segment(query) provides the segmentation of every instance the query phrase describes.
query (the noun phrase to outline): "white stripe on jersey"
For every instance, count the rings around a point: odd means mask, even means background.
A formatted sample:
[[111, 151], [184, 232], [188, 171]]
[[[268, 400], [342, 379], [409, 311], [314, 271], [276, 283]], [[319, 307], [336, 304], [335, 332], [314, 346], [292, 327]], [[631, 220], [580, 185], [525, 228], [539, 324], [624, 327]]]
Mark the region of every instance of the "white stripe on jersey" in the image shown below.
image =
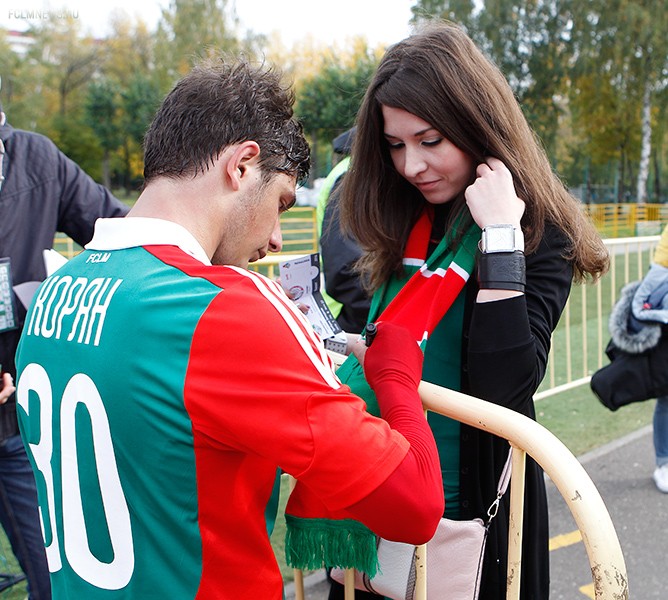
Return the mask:
[[273, 305], [284, 320], [307, 356], [328, 385], [334, 389], [339, 389], [341, 385], [333, 370], [333, 365], [326, 351], [322, 342], [315, 333], [306, 318], [277, 283], [260, 274], [237, 267], [225, 265], [239, 274], [249, 278], [264, 297]]

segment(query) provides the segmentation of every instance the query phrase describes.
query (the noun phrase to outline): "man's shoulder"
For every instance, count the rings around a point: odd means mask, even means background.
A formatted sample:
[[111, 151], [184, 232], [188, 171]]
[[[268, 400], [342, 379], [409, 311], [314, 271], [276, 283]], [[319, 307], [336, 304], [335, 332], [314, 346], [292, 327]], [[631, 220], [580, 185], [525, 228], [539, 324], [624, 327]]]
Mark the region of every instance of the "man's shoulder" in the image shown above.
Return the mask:
[[6, 124], [1, 128], [0, 133], [3, 140], [11, 139], [24, 141], [25, 143], [45, 145], [56, 147], [55, 146], [54, 142], [44, 135], [38, 132], [15, 128]]
[[179, 270], [184, 277], [207, 281], [214, 286], [229, 293], [239, 294], [247, 297], [266, 298], [277, 294], [284, 295], [279, 285], [262, 274], [239, 267], [224, 265], [210, 265], [205, 264], [178, 246], [167, 244], [163, 245], [155, 244], [142, 246], [147, 251], [166, 264]]

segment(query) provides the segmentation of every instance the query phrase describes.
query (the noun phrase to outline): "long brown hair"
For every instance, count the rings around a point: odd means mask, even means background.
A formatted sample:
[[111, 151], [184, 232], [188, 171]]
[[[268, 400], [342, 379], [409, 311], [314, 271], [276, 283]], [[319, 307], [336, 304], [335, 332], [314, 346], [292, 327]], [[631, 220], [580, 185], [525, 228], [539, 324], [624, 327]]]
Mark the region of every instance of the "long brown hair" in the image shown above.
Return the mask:
[[[478, 163], [491, 155], [502, 160], [512, 173], [517, 193], [527, 204], [522, 221], [527, 253], [535, 251], [542, 237], [546, 220], [552, 222], [564, 232], [569, 241], [566, 258], [573, 263], [575, 281], [584, 281], [589, 275], [595, 280], [608, 269], [608, 252], [593, 225], [583, 213], [578, 202], [568, 191], [552, 169], [542, 146], [527, 122], [509, 85], [500, 71], [458, 26], [444, 22], [426, 24], [420, 31], [389, 48], [380, 63], [365, 96], [357, 118], [357, 133], [352, 152], [351, 164], [343, 185], [341, 201], [342, 226], [353, 233], [366, 252], [357, 267], [372, 292], [393, 274], [401, 272], [403, 251], [410, 230], [425, 202], [419, 191], [405, 180], [394, 168], [383, 133], [382, 105], [403, 109], [426, 121]], [[454, 200], [448, 226], [458, 219], [464, 228], [472, 222], [463, 194]]]

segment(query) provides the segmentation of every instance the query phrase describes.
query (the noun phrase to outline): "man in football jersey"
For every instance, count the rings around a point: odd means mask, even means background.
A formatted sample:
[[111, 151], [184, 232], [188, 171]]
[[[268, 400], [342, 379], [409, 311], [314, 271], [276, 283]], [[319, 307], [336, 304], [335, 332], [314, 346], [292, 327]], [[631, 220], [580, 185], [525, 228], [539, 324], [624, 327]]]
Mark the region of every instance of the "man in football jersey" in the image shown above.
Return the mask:
[[276, 510], [273, 491], [280, 471], [296, 476], [330, 510], [361, 521], [384, 538], [421, 544], [431, 537], [443, 512], [442, 485], [437, 452], [417, 394], [423, 356], [407, 331], [381, 322], [373, 346], [358, 344], [357, 353], [378, 396], [384, 420], [367, 414], [364, 403], [338, 381], [320, 339], [277, 283], [246, 269], [247, 264], [282, 248], [279, 216], [294, 203], [296, 183], [308, 174], [309, 151], [301, 127], [292, 115], [293, 95], [271, 68], [219, 61], [200, 64], [176, 85], [159, 109], [145, 137], [145, 187], [136, 204], [125, 219], [100, 219], [87, 249], [41, 284], [28, 314], [17, 357], [17, 403], [22, 434], [35, 470], [54, 598], [281, 599], [283, 585], [268, 536]]

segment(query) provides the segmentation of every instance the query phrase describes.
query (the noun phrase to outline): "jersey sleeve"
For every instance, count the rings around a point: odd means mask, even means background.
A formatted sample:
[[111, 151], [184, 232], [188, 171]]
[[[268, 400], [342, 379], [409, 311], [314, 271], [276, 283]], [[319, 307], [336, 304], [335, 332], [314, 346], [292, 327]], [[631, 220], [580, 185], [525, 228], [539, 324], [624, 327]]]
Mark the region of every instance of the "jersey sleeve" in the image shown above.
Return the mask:
[[239, 270], [234, 285], [223, 288], [202, 316], [194, 334], [185, 387], [186, 406], [194, 427], [223, 450], [259, 456], [306, 483], [331, 509], [342, 508], [356, 502], [378, 487], [399, 465], [408, 451], [408, 441], [384, 421], [366, 413], [364, 402], [339, 382], [322, 344], [306, 319], [275, 283], [257, 274]]

